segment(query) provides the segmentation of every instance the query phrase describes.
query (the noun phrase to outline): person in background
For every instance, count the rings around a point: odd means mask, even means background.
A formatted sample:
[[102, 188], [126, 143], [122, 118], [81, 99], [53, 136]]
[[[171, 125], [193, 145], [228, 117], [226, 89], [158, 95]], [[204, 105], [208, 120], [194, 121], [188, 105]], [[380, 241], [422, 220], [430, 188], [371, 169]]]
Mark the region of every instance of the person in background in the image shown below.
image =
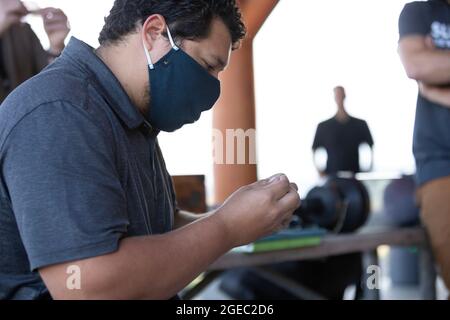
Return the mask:
[[321, 175], [334, 175], [340, 172], [344, 172], [357, 173], [362, 171], [360, 163], [360, 147], [365, 144], [369, 146], [371, 151], [371, 162], [369, 170], [373, 167], [373, 158], [372, 149], [374, 144], [372, 136], [366, 121], [355, 118], [349, 115], [346, 110], [345, 105], [346, 93], [343, 87], [339, 86], [334, 89], [335, 100], [337, 105], [337, 114], [332, 118], [319, 124], [316, 133], [313, 145], [313, 151], [315, 154], [322, 148], [326, 150], [327, 156], [326, 169], [320, 168], [316, 160], [316, 165]]
[[[0, 0], [0, 104], [6, 98], [8, 94], [22, 83], [38, 73], [49, 64], [52, 60], [60, 55], [64, 48], [64, 42], [70, 30], [67, 17], [62, 10], [53, 8], [47, 8], [34, 11], [29, 11], [21, 1], [17, 0]], [[48, 51], [44, 50], [39, 40], [28, 24], [22, 23], [22, 19], [29, 14], [36, 14], [42, 16], [44, 23], [44, 27], [49, 39], [50, 47]]]
[[[346, 94], [345, 89], [341, 86], [334, 87], [334, 95], [337, 107], [337, 114], [332, 118], [319, 124], [316, 133], [313, 145], [313, 152], [317, 154], [321, 148], [325, 149], [327, 156], [326, 168], [321, 168], [316, 160], [316, 165], [321, 176], [325, 176], [336, 175], [341, 172], [345, 172], [353, 174], [364, 171], [361, 164], [360, 155], [364, 155], [361, 147], [365, 145], [369, 147], [370, 151], [370, 164], [366, 170], [370, 171], [373, 167], [373, 151], [374, 142], [370, 131], [366, 121], [350, 116], [346, 110], [345, 105]], [[319, 288], [329, 297], [333, 299], [342, 299], [347, 286], [356, 285], [356, 298], [362, 298], [362, 287], [360, 282], [363, 276], [362, 261], [362, 255], [359, 253], [327, 258], [326, 260], [307, 262], [301, 267], [310, 271], [311, 276], [308, 285], [315, 289]], [[341, 270], [336, 274], [331, 270]]]
[[444, 0], [433, 0], [424, 2], [413, 2], [406, 5], [399, 18], [399, 53], [408, 77], [418, 82], [420, 91], [418, 97], [414, 136], [414, 153], [417, 167], [418, 201], [421, 207], [421, 217], [429, 233], [436, 260], [447, 288], [450, 288], [450, 235], [449, 231], [450, 223], [450, 87], [450, 1]]

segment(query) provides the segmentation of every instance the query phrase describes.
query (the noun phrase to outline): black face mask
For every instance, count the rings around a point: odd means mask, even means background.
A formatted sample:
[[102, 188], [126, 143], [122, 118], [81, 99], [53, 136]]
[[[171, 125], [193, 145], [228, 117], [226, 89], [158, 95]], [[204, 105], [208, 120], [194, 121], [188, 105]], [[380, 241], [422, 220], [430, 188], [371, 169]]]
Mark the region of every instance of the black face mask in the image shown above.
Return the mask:
[[193, 123], [200, 119], [201, 113], [211, 109], [217, 101], [220, 95], [220, 81], [211, 75], [198, 63], [186, 53], [175, 45], [169, 29], [167, 29], [168, 36], [172, 47], [171, 51], [159, 61], [155, 64], [153, 64], [149, 53], [144, 45], [145, 53], [148, 61], [150, 82], [150, 102], [148, 118], [149, 123], [157, 129], [167, 132], [173, 132], [187, 124]]

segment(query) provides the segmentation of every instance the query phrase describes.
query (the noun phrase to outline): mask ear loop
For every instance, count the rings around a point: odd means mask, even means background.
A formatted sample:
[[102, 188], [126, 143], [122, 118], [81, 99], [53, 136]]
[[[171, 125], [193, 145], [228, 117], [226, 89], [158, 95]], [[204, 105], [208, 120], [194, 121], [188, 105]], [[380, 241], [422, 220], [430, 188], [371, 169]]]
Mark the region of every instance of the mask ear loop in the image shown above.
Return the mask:
[[179, 48], [175, 43], [171, 34], [169, 27], [167, 25], [167, 32], [170, 43], [172, 47], [176, 52], [177, 50], [178, 52]]
[[[148, 63], [149, 68], [152, 70], [154, 70], [154, 65], [151, 58], [150, 54], [146, 47], [144, 40], [143, 39], [143, 44], [144, 50]], [[172, 47], [176, 52], [177, 50], [178, 52], [179, 48], [175, 43], [172, 36], [169, 28], [167, 26], [167, 31], [169, 40]]]
[[148, 63], [149, 68], [152, 70], [154, 69], [154, 65], [153, 63], [150, 55], [145, 44], [144, 40], [143, 39], [143, 44], [144, 50]]

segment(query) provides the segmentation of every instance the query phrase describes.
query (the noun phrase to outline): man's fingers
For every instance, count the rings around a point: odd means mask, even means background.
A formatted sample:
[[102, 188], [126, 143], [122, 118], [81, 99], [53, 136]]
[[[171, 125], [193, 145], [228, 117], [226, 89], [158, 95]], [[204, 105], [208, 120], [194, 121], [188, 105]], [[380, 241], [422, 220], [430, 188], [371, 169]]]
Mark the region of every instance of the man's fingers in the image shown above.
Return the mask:
[[292, 220], [292, 215], [289, 215], [282, 219], [280, 223], [278, 228], [274, 231], [276, 232], [279, 232], [288, 228], [289, 227]]
[[64, 30], [68, 29], [68, 27], [66, 23], [62, 22], [58, 23], [56, 23], [50, 24], [45, 26], [45, 30], [50, 33], [56, 31]]
[[67, 21], [63, 20], [61, 21], [53, 21], [45, 22], [45, 26], [46, 28], [63, 27], [67, 27]]
[[67, 17], [58, 15], [50, 16], [52, 15], [46, 15], [44, 19], [44, 20], [47, 24], [52, 23], [59, 23], [63, 22], [63, 23], [68, 21]]
[[278, 205], [279, 209], [285, 212], [292, 212], [299, 208], [301, 204], [300, 197], [297, 191], [296, 191], [291, 188], [289, 192], [282, 198], [278, 201]]
[[36, 13], [40, 14], [46, 23], [48, 23], [54, 21], [68, 21], [67, 17], [63, 11], [59, 9], [53, 8], [46, 8], [36, 11]]
[[55, 14], [58, 10], [60, 11], [62, 10], [52, 7], [45, 7], [47, 8], [42, 8], [38, 10], [41, 15], [44, 15], [50, 13]]
[[276, 182], [285, 174], [276, 174], [266, 179], [261, 180], [254, 183], [249, 186], [256, 187], [267, 187], [271, 185], [271, 184]]
[[57, 17], [59, 18], [46, 19], [44, 20], [44, 24], [46, 27], [56, 25], [67, 26], [67, 24], [68, 20], [63, 18]]
[[274, 182], [278, 180], [283, 174], [279, 173], [280, 174], [276, 174], [266, 179], [260, 181], [261, 184], [266, 185]]
[[292, 214], [290, 214], [282, 220], [282, 227], [285, 229], [289, 227], [293, 219], [293, 218]]
[[277, 177], [273, 178], [272, 181], [267, 184], [267, 189], [268, 187], [270, 191], [275, 200], [279, 200], [283, 198], [291, 189], [292, 191], [290, 183], [286, 175], [282, 174]]
[[66, 23], [67, 21], [68, 20], [64, 17], [56, 16], [52, 17], [54, 18], [48, 19], [47, 18], [44, 20], [47, 25], [58, 23]]

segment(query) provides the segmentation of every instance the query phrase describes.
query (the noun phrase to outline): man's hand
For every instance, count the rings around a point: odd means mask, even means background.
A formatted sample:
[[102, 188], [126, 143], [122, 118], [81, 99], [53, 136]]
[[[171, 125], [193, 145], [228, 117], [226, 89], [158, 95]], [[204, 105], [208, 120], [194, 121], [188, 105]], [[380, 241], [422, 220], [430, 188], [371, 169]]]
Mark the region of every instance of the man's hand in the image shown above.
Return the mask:
[[223, 222], [232, 245], [236, 247], [250, 243], [265, 236], [270, 235], [288, 226], [292, 218], [293, 212], [300, 207], [300, 198], [297, 191], [297, 186], [289, 182], [288, 178], [284, 175], [277, 175], [273, 177], [253, 184], [240, 189], [230, 197], [218, 211], [216, 215], [220, 216]]
[[419, 83], [419, 88], [421, 95], [430, 101], [445, 107], [450, 108], [450, 88], [448, 87], [443, 87], [431, 86], [423, 83]]
[[0, 0], [0, 36], [8, 30], [12, 26], [16, 24], [20, 23], [21, 19], [28, 13], [27, 9], [24, 6], [21, 1], [17, 0]]
[[42, 16], [44, 23], [44, 28], [48, 36], [50, 43], [50, 52], [55, 55], [59, 55], [63, 50], [65, 46], [64, 42], [66, 38], [70, 31], [69, 23], [67, 17], [62, 10], [54, 8], [46, 8], [38, 11], [38, 13]]

